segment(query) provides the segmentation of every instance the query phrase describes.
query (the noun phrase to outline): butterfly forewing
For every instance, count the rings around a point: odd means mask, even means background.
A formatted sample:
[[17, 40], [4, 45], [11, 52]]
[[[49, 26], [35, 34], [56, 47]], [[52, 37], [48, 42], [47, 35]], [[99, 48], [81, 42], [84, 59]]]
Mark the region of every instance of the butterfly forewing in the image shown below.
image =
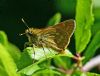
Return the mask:
[[70, 39], [70, 38], [72, 35], [75, 28], [75, 24], [74, 20], [67, 20], [65, 21], [60, 23], [56, 25], [49, 27], [45, 29], [41, 32], [42, 40], [42, 41], [46, 46], [51, 47], [59, 52], [64, 51], [67, 46], [68, 46]]

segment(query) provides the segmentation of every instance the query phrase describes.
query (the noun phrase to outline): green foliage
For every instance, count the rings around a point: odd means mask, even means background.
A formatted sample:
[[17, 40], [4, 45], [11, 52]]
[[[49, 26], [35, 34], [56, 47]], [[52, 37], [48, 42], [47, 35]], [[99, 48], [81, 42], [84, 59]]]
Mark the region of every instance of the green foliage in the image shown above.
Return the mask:
[[76, 47], [76, 51], [79, 53], [81, 53], [86, 47], [90, 40], [91, 36], [91, 27], [93, 23], [94, 18], [93, 20], [92, 7], [92, 0], [77, 0], [76, 13], [76, 29], [75, 33]]
[[100, 76], [100, 74], [92, 73], [87, 72], [87, 76]]
[[0, 31], [0, 43], [3, 45], [7, 45], [7, 37], [3, 31]]
[[[93, 19], [92, 6], [92, 0], [77, 0], [76, 13], [76, 26], [75, 37], [76, 51], [77, 55], [74, 55], [72, 51], [71, 51], [66, 48], [66, 49], [64, 54], [60, 54], [51, 48], [46, 48], [45, 46], [43, 50], [43, 48], [35, 47], [29, 47], [25, 48], [22, 52], [14, 45], [9, 42], [6, 35], [3, 31], [0, 31], [0, 76], [99, 76], [100, 74], [93, 73], [89, 72], [84, 72], [81, 68], [85, 66], [81, 64], [85, 64], [86, 63], [94, 56], [97, 49], [100, 48], [100, 32], [98, 28], [99, 28], [99, 22], [96, 22], [94, 25], [96, 25], [96, 28], [95, 26], [91, 27], [93, 24], [94, 18]], [[49, 20], [47, 25], [49, 26], [57, 24], [61, 21], [61, 13], [57, 13]], [[79, 55], [84, 51], [83, 56]], [[76, 61], [75, 63], [73, 60], [74, 58]], [[64, 4], [66, 4], [65, 2]], [[92, 34], [91, 32], [92, 30]]]
[[[14, 61], [14, 57], [13, 59], [11, 55], [8, 51], [8, 50], [5, 45], [9, 45], [8, 40], [7, 42], [7, 38], [4, 32], [0, 31], [0, 41], [1, 39], [0, 46], [0, 52], [1, 50], [0, 56], [1, 64], [3, 65], [0, 65], [1, 68], [0, 71], [1, 69], [0, 74], [4, 74], [0, 76], [5, 76], [3, 75], [8, 76], [19, 76], [21, 75], [17, 74], [16, 69], [17, 71], [17, 67]], [[9, 50], [12, 50], [13, 54], [14, 53], [17, 53], [11, 49]], [[14, 46], [9, 46], [12, 47]], [[14, 55], [17, 56], [16, 54]], [[5, 75], [4, 73], [5, 70]], [[15, 50], [16, 50], [16, 49], [15, 48]]]
[[91, 42], [87, 48], [84, 54], [84, 56], [87, 58], [83, 61], [86, 62], [93, 57], [97, 49], [100, 48], [100, 31], [98, 32], [97, 32], [95, 36], [93, 38]]
[[61, 14], [60, 13], [56, 13], [49, 21], [47, 25], [49, 26], [58, 24], [61, 20]]

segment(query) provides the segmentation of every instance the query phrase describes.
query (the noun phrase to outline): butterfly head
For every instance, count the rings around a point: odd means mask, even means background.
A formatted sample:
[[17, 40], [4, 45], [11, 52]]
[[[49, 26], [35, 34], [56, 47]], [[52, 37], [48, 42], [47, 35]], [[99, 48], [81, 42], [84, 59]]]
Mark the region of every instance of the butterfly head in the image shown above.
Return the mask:
[[25, 34], [28, 36], [32, 36], [34, 33], [32, 28], [27, 29], [25, 30]]

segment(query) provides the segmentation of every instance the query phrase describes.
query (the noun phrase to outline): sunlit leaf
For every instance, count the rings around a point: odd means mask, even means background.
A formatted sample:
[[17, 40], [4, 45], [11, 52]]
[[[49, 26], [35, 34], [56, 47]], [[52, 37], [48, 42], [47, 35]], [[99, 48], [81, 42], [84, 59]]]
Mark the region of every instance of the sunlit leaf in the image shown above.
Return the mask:
[[79, 53], [81, 53], [86, 47], [90, 40], [91, 36], [91, 27], [93, 23], [94, 20], [92, 10], [92, 0], [77, 0], [76, 13], [76, 29], [75, 33], [76, 47], [76, 51]]
[[56, 13], [49, 21], [47, 25], [49, 26], [58, 24], [61, 20], [61, 14], [60, 13]]
[[3, 68], [0, 64], [0, 76], [8, 76], [7, 72], [5, 71], [4, 66]]
[[3, 67], [4, 65], [5, 70], [9, 76], [20, 76], [19, 73], [18, 75], [16, 71], [17, 69], [16, 65], [12, 57], [11, 56], [1, 43], [0, 44], [0, 52], [1, 50], [0, 54], [0, 58], [2, 61]]
[[35, 64], [31, 65], [19, 71], [18, 73], [22, 73], [26, 75], [31, 75], [38, 70], [42, 69], [37, 65], [33, 65]]
[[12, 57], [13, 58], [15, 62], [17, 62], [21, 54], [20, 50], [14, 45], [9, 42], [6, 34], [4, 33], [6, 32], [0, 31], [0, 42], [6, 49]]
[[8, 40], [6, 35], [5, 32], [1, 31], [0, 32], [0, 43], [4, 45], [7, 45], [8, 44]]

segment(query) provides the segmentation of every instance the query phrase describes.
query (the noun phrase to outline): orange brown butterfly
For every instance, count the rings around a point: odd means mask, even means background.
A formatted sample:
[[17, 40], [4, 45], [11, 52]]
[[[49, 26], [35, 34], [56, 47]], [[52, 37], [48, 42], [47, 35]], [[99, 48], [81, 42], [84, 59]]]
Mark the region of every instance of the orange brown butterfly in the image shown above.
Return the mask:
[[71, 36], [72, 36], [75, 29], [75, 21], [72, 19], [64, 21], [53, 26], [51, 26], [44, 28], [40, 29], [34, 28], [30, 28], [28, 27], [26, 22], [22, 19], [22, 20], [28, 28], [28, 29], [25, 30], [25, 33], [21, 34], [21, 35], [26, 34], [26, 35], [28, 38], [28, 42], [25, 43], [25, 48], [27, 45], [34, 48], [34, 46], [41, 47], [47, 47], [48, 49], [48, 47], [53, 49], [57, 52], [62, 53], [64, 53], [64, 51], [67, 47], [70, 41]]

